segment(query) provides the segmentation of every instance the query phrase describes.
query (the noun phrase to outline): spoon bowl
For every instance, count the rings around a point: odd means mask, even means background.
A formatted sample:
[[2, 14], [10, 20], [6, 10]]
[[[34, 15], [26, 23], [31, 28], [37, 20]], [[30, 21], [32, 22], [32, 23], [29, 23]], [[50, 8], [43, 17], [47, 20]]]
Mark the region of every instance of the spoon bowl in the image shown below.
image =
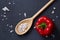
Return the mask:
[[[16, 26], [15, 30], [18, 35], [23, 35], [24, 34], [31, 28], [33, 20], [32, 18], [28, 18], [26, 19], [25, 19], [19, 22]], [[24, 32], [19, 32], [19, 30], [18, 29], [21, 24], [25, 24], [23, 23], [27, 23], [27, 27], [26, 30], [22, 31]]]

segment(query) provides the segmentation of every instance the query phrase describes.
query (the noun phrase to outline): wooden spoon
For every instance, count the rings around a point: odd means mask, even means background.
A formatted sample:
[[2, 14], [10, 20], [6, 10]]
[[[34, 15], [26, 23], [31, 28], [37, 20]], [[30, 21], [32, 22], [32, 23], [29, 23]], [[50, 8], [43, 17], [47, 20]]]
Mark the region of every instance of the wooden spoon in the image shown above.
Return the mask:
[[[21, 21], [16, 25], [15, 30], [15, 31], [18, 35], [22, 35], [28, 32], [28, 31], [31, 27], [34, 19], [41, 13], [51, 4], [54, 0], [50, 0], [47, 4], [42, 7], [33, 17], [25, 19]], [[27, 23], [27, 27], [24, 31], [20, 32], [19, 32], [18, 28], [19, 28], [21, 24], [25, 24], [23, 23]]]

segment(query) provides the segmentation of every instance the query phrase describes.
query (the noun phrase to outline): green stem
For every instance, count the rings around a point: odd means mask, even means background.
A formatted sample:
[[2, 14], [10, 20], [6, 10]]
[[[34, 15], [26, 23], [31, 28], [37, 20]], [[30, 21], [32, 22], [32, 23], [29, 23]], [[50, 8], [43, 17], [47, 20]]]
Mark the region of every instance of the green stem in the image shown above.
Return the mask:
[[46, 27], [46, 23], [41, 23], [39, 26], [39, 28], [45, 29]]

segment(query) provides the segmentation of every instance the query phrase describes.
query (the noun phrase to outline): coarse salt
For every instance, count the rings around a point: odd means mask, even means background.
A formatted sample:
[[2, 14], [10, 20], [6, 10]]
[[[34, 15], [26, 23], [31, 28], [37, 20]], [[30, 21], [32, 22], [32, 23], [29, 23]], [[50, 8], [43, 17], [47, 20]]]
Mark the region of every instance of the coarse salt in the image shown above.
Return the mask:
[[4, 21], [4, 18], [1, 20]]
[[11, 33], [15, 30], [10, 30], [10, 34]]
[[6, 15], [3, 15], [3, 17], [6, 17]]
[[53, 7], [54, 11], [56, 8], [57, 7]]
[[58, 18], [58, 16], [55, 17]]
[[9, 26], [9, 24], [5, 25], [8, 26]]
[[21, 15], [21, 13], [18, 14]]
[[13, 4], [15, 4], [14, 1]]
[[52, 19], [52, 21], [55, 21], [55, 19]]
[[11, 4], [11, 2], [7, 3], [10, 4]]
[[26, 13], [24, 13], [25, 18], [26, 17]]
[[54, 38], [55, 38], [55, 35], [54, 34], [50, 35]]
[[11, 28], [14, 26], [12, 25], [8, 26]]
[[1, 9], [4, 11], [11, 11], [6, 7], [5, 7]]
[[51, 13], [54, 14], [55, 12], [53, 9]]
[[48, 38], [47, 34], [45, 37]]
[[19, 25], [18, 31], [21, 32], [25, 31], [25, 30], [27, 27], [27, 23], [21, 23], [23, 24]]
[[6, 14], [6, 12], [3, 13]]
[[36, 28], [35, 26], [34, 29]]
[[4, 18], [7, 20], [9, 18]]

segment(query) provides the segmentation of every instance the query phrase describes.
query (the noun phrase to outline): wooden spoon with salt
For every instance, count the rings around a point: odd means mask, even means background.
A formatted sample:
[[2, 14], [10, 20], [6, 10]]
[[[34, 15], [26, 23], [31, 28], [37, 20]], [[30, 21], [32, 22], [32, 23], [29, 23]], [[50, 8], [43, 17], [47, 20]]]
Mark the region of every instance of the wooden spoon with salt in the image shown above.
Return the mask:
[[[30, 18], [25, 19], [21, 21], [17, 24], [15, 28], [15, 32], [19, 35], [22, 35], [28, 32], [28, 31], [31, 27], [34, 19], [46, 9], [53, 1], [54, 3], [54, 0], [50, 0], [47, 4], [42, 7], [35, 15]], [[26, 23], [28, 24], [24, 26], [26, 26], [26, 28], [22, 28], [24, 25], [22, 24]], [[21, 30], [23, 29], [25, 30], [20, 32], [20, 30]], [[19, 29], [20, 26], [21, 28]], [[22, 25], [23, 26], [21, 26], [21, 25]]]

